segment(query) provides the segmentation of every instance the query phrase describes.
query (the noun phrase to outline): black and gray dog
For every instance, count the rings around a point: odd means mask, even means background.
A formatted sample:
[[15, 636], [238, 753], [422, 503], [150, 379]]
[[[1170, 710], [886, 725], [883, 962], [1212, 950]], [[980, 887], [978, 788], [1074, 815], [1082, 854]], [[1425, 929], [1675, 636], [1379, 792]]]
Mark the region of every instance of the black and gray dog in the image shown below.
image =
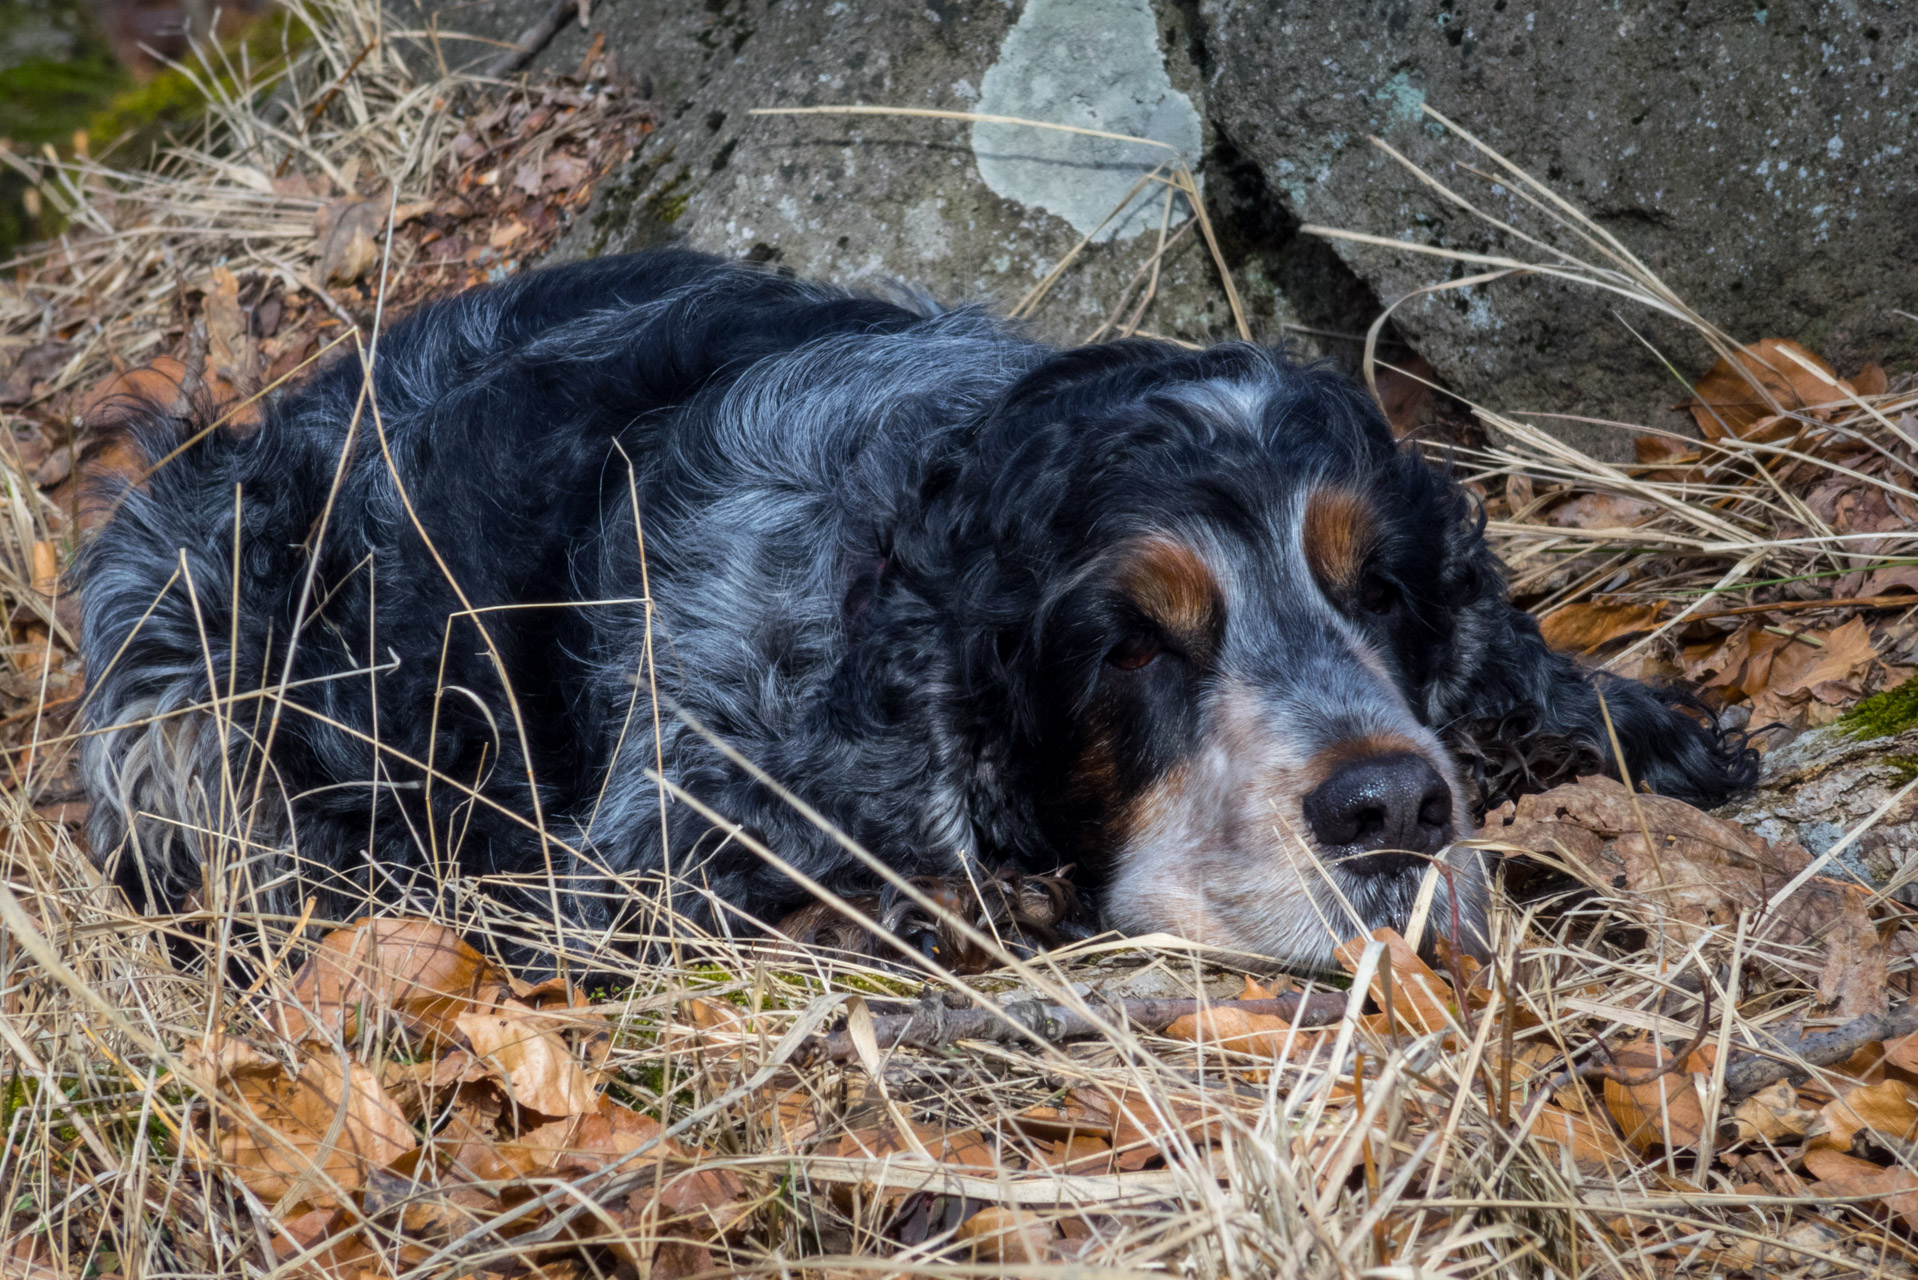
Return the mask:
[[[81, 563], [89, 692], [83, 772], [93, 799], [91, 845], [137, 902], [167, 908], [201, 891], [213, 831], [224, 831], [257, 889], [418, 902], [458, 874], [590, 926], [617, 924], [638, 880], [669, 865], [695, 916], [722, 902], [768, 922], [807, 902], [807, 892], [718, 823], [671, 797], [676, 787], [832, 890], [855, 895], [875, 880], [839, 841], [714, 745], [717, 738], [901, 874], [962, 877], [967, 862], [1042, 870], [1073, 863], [1109, 927], [1167, 931], [1312, 968], [1358, 928], [1406, 924], [1425, 863], [1472, 827], [1448, 728], [1467, 721], [1521, 723], [1609, 758], [1600, 690], [1632, 776], [1661, 792], [1713, 804], [1752, 779], [1752, 757], [1680, 708], [1681, 695], [1591, 674], [1548, 650], [1531, 618], [1512, 607], [1465, 490], [1394, 439], [1364, 391], [1341, 375], [1241, 343], [1194, 351], [1143, 340], [1058, 351], [981, 312], [886, 302], [677, 251], [563, 266], [425, 308], [382, 337], [368, 397], [361, 360], [347, 357], [273, 403], [256, 429], [202, 431], [205, 416], [129, 406], [134, 441], [157, 466], [126, 491]], [[1461, 917], [1481, 922], [1488, 892], [1477, 854], [1446, 852]]]

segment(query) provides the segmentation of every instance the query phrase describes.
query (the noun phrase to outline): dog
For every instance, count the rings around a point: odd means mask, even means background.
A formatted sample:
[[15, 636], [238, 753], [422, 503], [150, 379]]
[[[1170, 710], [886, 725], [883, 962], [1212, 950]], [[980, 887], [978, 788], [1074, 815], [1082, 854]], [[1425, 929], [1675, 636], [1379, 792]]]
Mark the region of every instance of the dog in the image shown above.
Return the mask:
[[674, 249], [555, 267], [424, 307], [380, 336], [370, 361], [350, 354], [269, 403], [250, 429], [151, 404], [121, 407], [148, 472], [106, 496], [116, 507], [78, 563], [88, 680], [82, 761], [94, 855], [144, 908], [174, 908], [223, 884], [287, 904], [431, 903], [461, 879], [540, 918], [609, 931], [630, 920], [642, 883], [666, 884], [683, 916], [727, 929], [777, 921], [823, 892], [856, 897], [877, 885], [855, 845], [900, 875], [963, 883], [986, 868], [1073, 868], [1105, 927], [1169, 932], [1312, 971], [1354, 932], [1407, 924], [1428, 865], [1445, 869], [1430, 916], [1483, 936], [1488, 872], [1470, 849], [1472, 796], [1447, 738], [1459, 725], [1516, 722], [1601, 764], [1657, 791], [1711, 806], [1754, 780], [1753, 754], [1687, 709], [1683, 694], [1580, 669], [1513, 606], [1466, 489], [1393, 436], [1368, 394], [1342, 374], [1242, 342], [1195, 350], [1143, 339], [1056, 350], [983, 311], [857, 294]]

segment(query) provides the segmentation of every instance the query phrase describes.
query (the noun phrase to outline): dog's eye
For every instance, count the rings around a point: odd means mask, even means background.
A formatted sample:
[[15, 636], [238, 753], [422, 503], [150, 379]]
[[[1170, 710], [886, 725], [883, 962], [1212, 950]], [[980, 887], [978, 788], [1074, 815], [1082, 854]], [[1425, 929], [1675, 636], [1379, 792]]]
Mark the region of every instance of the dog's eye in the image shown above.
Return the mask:
[[1388, 580], [1376, 574], [1367, 574], [1361, 582], [1358, 597], [1358, 605], [1363, 611], [1373, 614], [1383, 614], [1391, 612], [1398, 602], [1399, 594], [1397, 587]]
[[1123, 670], [1136, 670], [1146, 667], [1161, 655], [1163, 648], [1159, 641], [1149, 635], [1134, 635], [1114, 646], [1107, 655], [1106, 660], [1109, 664]]

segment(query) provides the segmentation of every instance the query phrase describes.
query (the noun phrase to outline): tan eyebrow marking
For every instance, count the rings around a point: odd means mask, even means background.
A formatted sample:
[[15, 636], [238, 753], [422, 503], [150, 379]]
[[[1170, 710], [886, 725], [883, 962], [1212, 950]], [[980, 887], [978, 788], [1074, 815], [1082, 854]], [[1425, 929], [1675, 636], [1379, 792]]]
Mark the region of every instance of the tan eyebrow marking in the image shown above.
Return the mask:
[[1327, 588], [1344, 593], [1355, 593], [1377, 534], [1374, 512], [1365, 498], [1352, 490], [1328, 487], [1316, 489], [1308, 496], [1301, 527], [1302, 546], [1310, 569]]
[[1169, 537], [1156, 536], [1143, 541], [1131, 554], [1118, 579], [1139, 608], [1174, 635], [1197, 640], [1211, 637], [1222, 605], [1220, 587], [1210, 568], [1190, 546]]

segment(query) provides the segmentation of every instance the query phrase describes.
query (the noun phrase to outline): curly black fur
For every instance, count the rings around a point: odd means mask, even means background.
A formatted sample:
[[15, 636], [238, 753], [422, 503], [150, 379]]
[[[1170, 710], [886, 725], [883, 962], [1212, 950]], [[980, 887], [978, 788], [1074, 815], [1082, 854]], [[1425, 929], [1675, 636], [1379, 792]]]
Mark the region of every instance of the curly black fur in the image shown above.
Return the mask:
[[[165, 908], [200, 890], [213, 830], [245, 835], [224, 847], [256, 889], [426, 903], [456, 871], [544, 913], [550, 900], [580, 923], [615, 925], [634, 899], [634, 877], [670, 869], [690, 889], [772, 921], [807, 899], [785, 876], [678, 804], [663, 817], [652, 767], [837, 892], [870, 891], [871, 877], [831, 839], [674, 714], [681, 707], [905, 876], [953, 876], [964, 857], [1039, 871], [1075, 859], [1098, 881], [1114, 795], [1138, 796], [1206, 743], [1215, 686], [1254, 690], [1273, 731], [1396, 714], [1413, 734], [1488, 721], [1608, 757], [1593, 680], [1505, 601], [1502, 572], [1459, 485], [1397, 445], [1364, 392], [1338, 374], [1239, 343], [1194, 352], [1144, 340], [1056, 351], [977, 310], [936, 311], [831, 289], [679, 251], [556, 267], [420, 310], [381, 338], [369, 400], [354, 356], [273, 402], [257, 430], [215, 430], [129, 490], [82, 560], [93, 847], [137, 901]], [[1098, 570], [1114, 547], [1166, 530], [1198, 548], [1233, 596], [1210, 660], [1179, 650], [1120, 693], [1107, 655], [1141, 625]], [[1605, 695], [1633, 775], [1658, 790], [1710, 805], [1753, 780], [1753, 760], [1647, 686], [1608, 679]], [[1367, 578], [1389, 594], [1361, 610], [1313, 585], [1295, 547], [1299, 495], [1324, 482], [1364, 492], [1381, 528]], [[156, 462], [199, 430], [156, 409], [133, 413], [134, 440]], [[1103, 792], [1074, 772], [1095, 720], [1117, 746]], [[644, 670], [650, 586], [660, 708]]]

